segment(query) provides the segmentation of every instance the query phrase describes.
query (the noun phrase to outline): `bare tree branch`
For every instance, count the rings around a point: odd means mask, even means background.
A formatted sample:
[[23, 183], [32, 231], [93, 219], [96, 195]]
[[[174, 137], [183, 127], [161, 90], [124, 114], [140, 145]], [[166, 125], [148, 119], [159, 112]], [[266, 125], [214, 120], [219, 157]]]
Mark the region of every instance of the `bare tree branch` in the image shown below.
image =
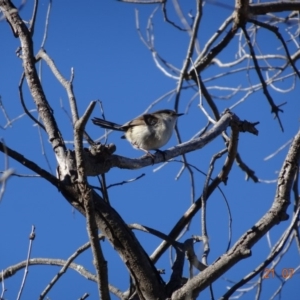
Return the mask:
[[22, 281], [19, 292], [18, 293], [17, 300], [19, 300], [21, 297], [25, 284], [28, 272], [29, 272], [28, 269], [29, 263], [32, 247], [33, 241], [35, 238], [35, 226], [32, 226], [32, 229], [29, 238], [29, 244], [27, 257], [26, 264]]
[[[39, 300], [45, 299], [44, 298], [54, 285], [67, 270], [71, 264], [77, 257], [91, 246], [90, 242], [89, 242], [83, 245], [74, 252], [68, 259], [60, 270], [54, 277], [40, 295], [39, 298]], [[98, 238], [99, 240], [103, 240], [104, 238], [104, 236], [103, 235], [99, 235]]]
[[8, 0], [0, 0], [0, 7], [5, 17], [11, 26], [15, 35], [19, 37], [21, 43], [22, 55], [24, 70], [27, 83], [34, 100], [40, 116], [43, 122], [53, 149], [57, 157], [58, 161], [63, 161], [65, 157], [65, 151], [66, 149], [62, 138], [53, 115], [52, 110], [43, 91], [35, 66], [35, 59], [33, 53], [33, 45], [30, 32], [18, 14], [18, 11], [12, 3]]
[[[227, 182], [227, 177], [231, 169], [236, 154], [239, 132], [239, 128], [238, 121], [236, 124], [234, 120], [231, 120], [232, 136], [229, 143], [228, 148], [228, 155], [222, 169], [214, 180], [210, 184], [207, 189], [207, 199], [218, 186], [222, 182]], [[189, 208], [175, 225], [169, 234], [170, 237], [174, 239], [178, 236], [185, 226], [193, 217], [197, 213], [201, 207], [202, 199], [203, 195], [201, 195], [193, 205]], [[169, 246], [168, 242], [162, 242], [157, 248], [151, 256], [151, 258], [155, 263]], [[224, 119], [224, 115], [220, 120]]]
[[[228, 252], [203, 271], [198, 275], [185, 284], [185, 286], [173, 293], [172, 300], [186, 299], [184, 297], [192, 291], [200, 291], [204, 289], [217, 278], [223, 274], [234, 265], [241, 260], [251, 255], [251, 248], [274, 226], [283, 221], [287, 220], [286, 210], [290, 202], [290, 194], [294, 178], [297, 171], [298, 161], [300, 157], [300, 130], [296, 135], [285, 160], [279, 175], [276, 195], [272, 206], [268, 212], [253, 226], [244, 234]], [[289, 227], [292, 231], [294, 225]], [[298, 207], [298, 214], [300, 210]]]
[[76, 117], [77, 109], [76, 102], [72, 100], [70, 101], [73, 102], [72, 109], [72, 115], [74, 115], [74, 139], [76, 163], [78, 186], [80, 191], [84, 206], [88, 233], [94, 258], [94, 264], [96, 271], [99, 297], [104, 300], [110, 300], [110, 296], [108, 286], [108, 273], [107, 262], [104, 257], [98, 238], [98, 230], [96, 222], [92, 189], [89, 187], [85, 170], [82, 141], [83, 139], [83, 133], [85, 129], [85, 126], [96, 104], [95, 101], [91, 103], [84, 114], [79, 120], [77, 115]]
[[267, 88], [267, 84], [266, 84], [261, 72], [260, 68], [257, 61], [253, 47], [251, 43], [250, 38], [245, 28], [243, 27], [242, 29], [246, 39], [255, 67], [256, 71], [262, 85], [264, 93], [271, 107], [271, 112], [275, 114], [275, 115], [278, 120], [281, 130], [284, 131], [282, 123], [279, 116], [279, 112], [284, 112], [282, 111], [284, 110], [280, 109], [280, 106], [284, 105], [285, 103], [279, 105], [275, 105], [275, 104]]

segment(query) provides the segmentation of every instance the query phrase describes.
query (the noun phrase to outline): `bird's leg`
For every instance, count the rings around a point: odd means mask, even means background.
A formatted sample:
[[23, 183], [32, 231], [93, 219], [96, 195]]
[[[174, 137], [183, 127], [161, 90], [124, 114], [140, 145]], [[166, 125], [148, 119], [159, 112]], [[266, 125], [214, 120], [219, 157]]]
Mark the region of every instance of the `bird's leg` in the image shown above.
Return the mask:
[[147, 156], [151, 158], [152, 162], [152, 166], [154, 163], [154, 161], [155, 155], [149, 152], [149, 151], [142, 148], [138, 148], [141, 150], [145, 152], [147, 154], [144, 156], [148, 157]]

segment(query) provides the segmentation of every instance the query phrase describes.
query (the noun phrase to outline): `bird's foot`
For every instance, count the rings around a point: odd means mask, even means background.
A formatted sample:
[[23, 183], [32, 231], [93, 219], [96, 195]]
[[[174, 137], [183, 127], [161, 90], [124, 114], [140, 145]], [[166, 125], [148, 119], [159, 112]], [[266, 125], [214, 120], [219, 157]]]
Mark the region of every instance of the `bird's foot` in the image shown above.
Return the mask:
[[164, 163], [166, 160], [165, 153], [166, 152], [158, 149], [155, 149], [157, 153], [160, 153], [163, 157]]
[[146, 156], [150, 157], [152, 161], [152, 165], [154, 165], [155, 155], [151, 153], [148, 151], [146, 154]]
[[152, 166], [154, 163], [155, 155], [146, 150], [142, 149], [140, 150], [143, 150], [145, 153], [146, 154], [142, 157], [150, 157], [152, 161]]

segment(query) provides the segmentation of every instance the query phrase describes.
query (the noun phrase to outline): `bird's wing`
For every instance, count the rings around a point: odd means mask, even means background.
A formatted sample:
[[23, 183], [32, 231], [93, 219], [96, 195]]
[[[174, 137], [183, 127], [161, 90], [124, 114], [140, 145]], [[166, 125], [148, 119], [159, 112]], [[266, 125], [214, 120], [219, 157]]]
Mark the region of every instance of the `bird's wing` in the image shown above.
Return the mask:
[[156, 117], [152, 114], [147, 114], [143, 115], [143, 118], [145, 122], [148, 126], [152, 126], [156, 125], [157, 121], [158, 123], [158, 118]]
[[126, 130], [131, 127], [142, 125], [144, 125], [145, 122], [143, 116], [141, 116], [128, 122], [123, 125], [122, 124], [122, 128], [126, 128]]

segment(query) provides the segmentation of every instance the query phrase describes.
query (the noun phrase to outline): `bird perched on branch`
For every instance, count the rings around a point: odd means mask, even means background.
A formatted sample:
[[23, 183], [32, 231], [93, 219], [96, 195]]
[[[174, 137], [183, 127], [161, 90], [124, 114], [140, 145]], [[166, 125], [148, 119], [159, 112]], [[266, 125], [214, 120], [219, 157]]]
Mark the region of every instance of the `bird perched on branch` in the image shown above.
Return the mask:
[[179, 114], [172, 110], [166, 109], [142, 115], [137, 118], [132, 120], [128, 122], [123, 125], [121, 125], [108, 121], [98, 118], [93, 118], [92, 121], [94, 124], [103, 128], [124, 132], [124, 136], [121, 138], [126, 138], [131, 144], [135, 149], [139, 149], [143, 151], [152, 157], [154, 156], [148, 150], [157, 150], [157, 151], [169, 141], [172, 135], [174, 128], [176, 124], [177, 118], [184, 114]]

